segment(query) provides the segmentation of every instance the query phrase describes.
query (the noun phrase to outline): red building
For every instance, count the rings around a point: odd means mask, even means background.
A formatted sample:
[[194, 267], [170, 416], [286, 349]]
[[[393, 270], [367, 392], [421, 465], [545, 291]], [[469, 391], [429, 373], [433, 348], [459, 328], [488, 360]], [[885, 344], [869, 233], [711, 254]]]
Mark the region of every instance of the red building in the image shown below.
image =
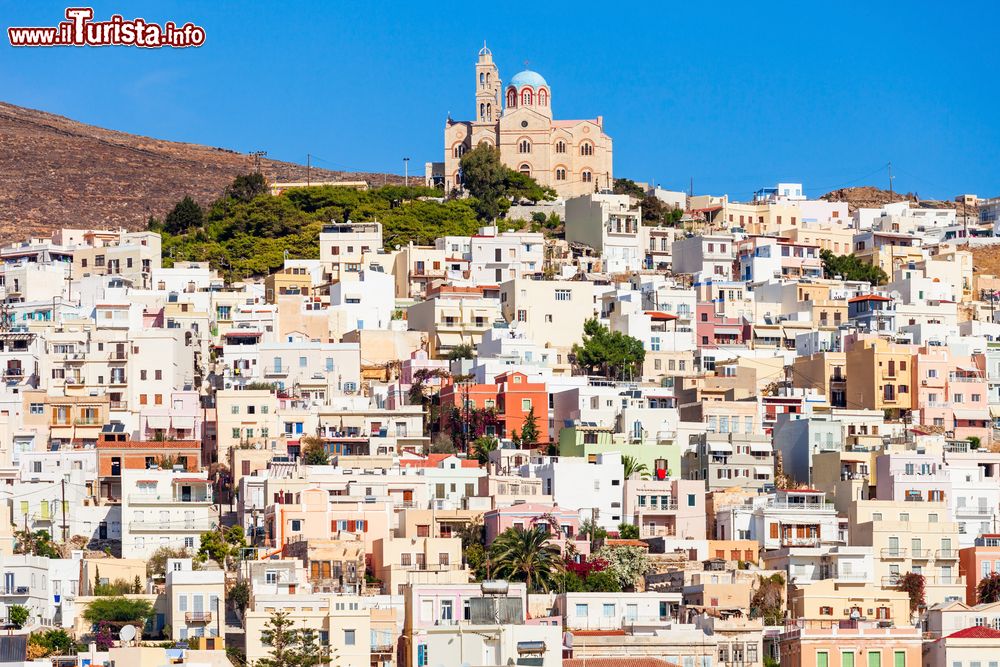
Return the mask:
[[[455, 409], [459, 411], [459, 419], [465, 419], [463, 409], [495, 411], [496, 419], [494, 423], [486, 422], [483, 428], [484, 433], [502, 438], [509, 438], [515, 430], [521, 433], [527, 416], [533, 408], [540, 441], [548, 442], [549, 407], [547, 386], [544, 382], [529, 382], [525, 373], [509, 372], [496, 376], [494, 384], [461, 383], [445, 380], [440, 392], [440, 426], [443, 432], [449, 432]], [[474, 433], [472, 438], [480, 434]]]

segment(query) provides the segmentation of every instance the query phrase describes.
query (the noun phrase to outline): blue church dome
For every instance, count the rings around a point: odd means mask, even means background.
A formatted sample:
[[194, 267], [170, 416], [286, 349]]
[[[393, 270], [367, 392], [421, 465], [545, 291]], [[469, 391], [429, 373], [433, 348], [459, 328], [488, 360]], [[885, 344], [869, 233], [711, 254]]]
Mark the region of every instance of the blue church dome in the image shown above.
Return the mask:
[[545, 79], [537, 72], [529, 70], [524, 70], [514, 75], [509, 84], [519, 89], [526, 85], [536, 89], [540, 87], [548, 87]]

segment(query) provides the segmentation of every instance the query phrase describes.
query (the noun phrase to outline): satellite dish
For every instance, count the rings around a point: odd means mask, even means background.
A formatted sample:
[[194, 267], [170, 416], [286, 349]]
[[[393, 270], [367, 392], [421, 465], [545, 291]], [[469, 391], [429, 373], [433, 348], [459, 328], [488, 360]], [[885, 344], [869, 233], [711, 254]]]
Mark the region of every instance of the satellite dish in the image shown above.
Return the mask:
[[126, 625], [121, 628], [119, 633], [119, 637], [122, 642], [127, 642], [131, 641], [136, 638], [137, 633], [136, 628], [132, 625]]

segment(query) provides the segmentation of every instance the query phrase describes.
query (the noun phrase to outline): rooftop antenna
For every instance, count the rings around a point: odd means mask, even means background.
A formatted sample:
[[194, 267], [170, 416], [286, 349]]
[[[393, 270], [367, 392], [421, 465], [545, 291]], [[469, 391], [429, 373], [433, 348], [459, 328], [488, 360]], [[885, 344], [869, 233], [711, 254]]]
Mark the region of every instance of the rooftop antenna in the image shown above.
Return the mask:
[[254, 151], [249, 154], [254, 159], [254, 166], [255, 172], [259, 174], [261, 171], [261, 158], [267, 156], [267, 151]]

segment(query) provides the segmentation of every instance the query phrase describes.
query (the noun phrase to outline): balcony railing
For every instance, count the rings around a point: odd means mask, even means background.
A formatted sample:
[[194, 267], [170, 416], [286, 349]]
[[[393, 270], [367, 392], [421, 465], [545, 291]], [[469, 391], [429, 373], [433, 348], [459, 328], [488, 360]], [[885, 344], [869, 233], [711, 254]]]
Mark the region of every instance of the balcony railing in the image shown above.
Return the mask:
[[664, 511], [676, 511], [679, 505], [675, 502], [671, 503], [653, 503], [646, 505], [637, 505], [637, 512], [641, 513], [645, 512]]
[[770, 501], [766, 507], [770, 509], [805, 511], [819, 511], [836, 512], [834, 503], [830, 502], [816, 503], [792, 503], [785, 501]]
[[282, 377], [286, 376], [290, 373], [288, 367], [282, 366], [272, 366], [270, 367], [266, 367], [264, 371], [264, 376]]
[[911, 549], [910, 554], [911, 559], [918, 560], [928, 560], [933, 556], [933, 551], [928, 549]]
[[958, 560], [958, 551], [953, 549], [941, 549], [937, 550], [935, 556], [937, 560]]
[[882, 548], [881, 551], [881, 558], [905, 558], [907, 555], [907, 550], [903, 548]]
[[949, 382], [964, 383], [984, 383], [986, 380], [982, 377], [965, 375], [961, 375], [950, 373], [949, 376]]
[[206, 612], [185, 612], [185, 623], [210, 623], [212, 620], [212, 612]]
[[212, 530], [216, 528], [216, 523], [207, 519], [198, 519], [190, 521], [182, 520], [178, 521], [132, 521], [129, 525], [130, 530], [144, 532], [179, 532], [202, 531]]
[[167, 495], [137, 494], [129, 494], [128, 498], [129, 504], [138, 505], [186, 504], [213, 504], [213, 496], [210, 494], [204, 496], [178, 497]]

